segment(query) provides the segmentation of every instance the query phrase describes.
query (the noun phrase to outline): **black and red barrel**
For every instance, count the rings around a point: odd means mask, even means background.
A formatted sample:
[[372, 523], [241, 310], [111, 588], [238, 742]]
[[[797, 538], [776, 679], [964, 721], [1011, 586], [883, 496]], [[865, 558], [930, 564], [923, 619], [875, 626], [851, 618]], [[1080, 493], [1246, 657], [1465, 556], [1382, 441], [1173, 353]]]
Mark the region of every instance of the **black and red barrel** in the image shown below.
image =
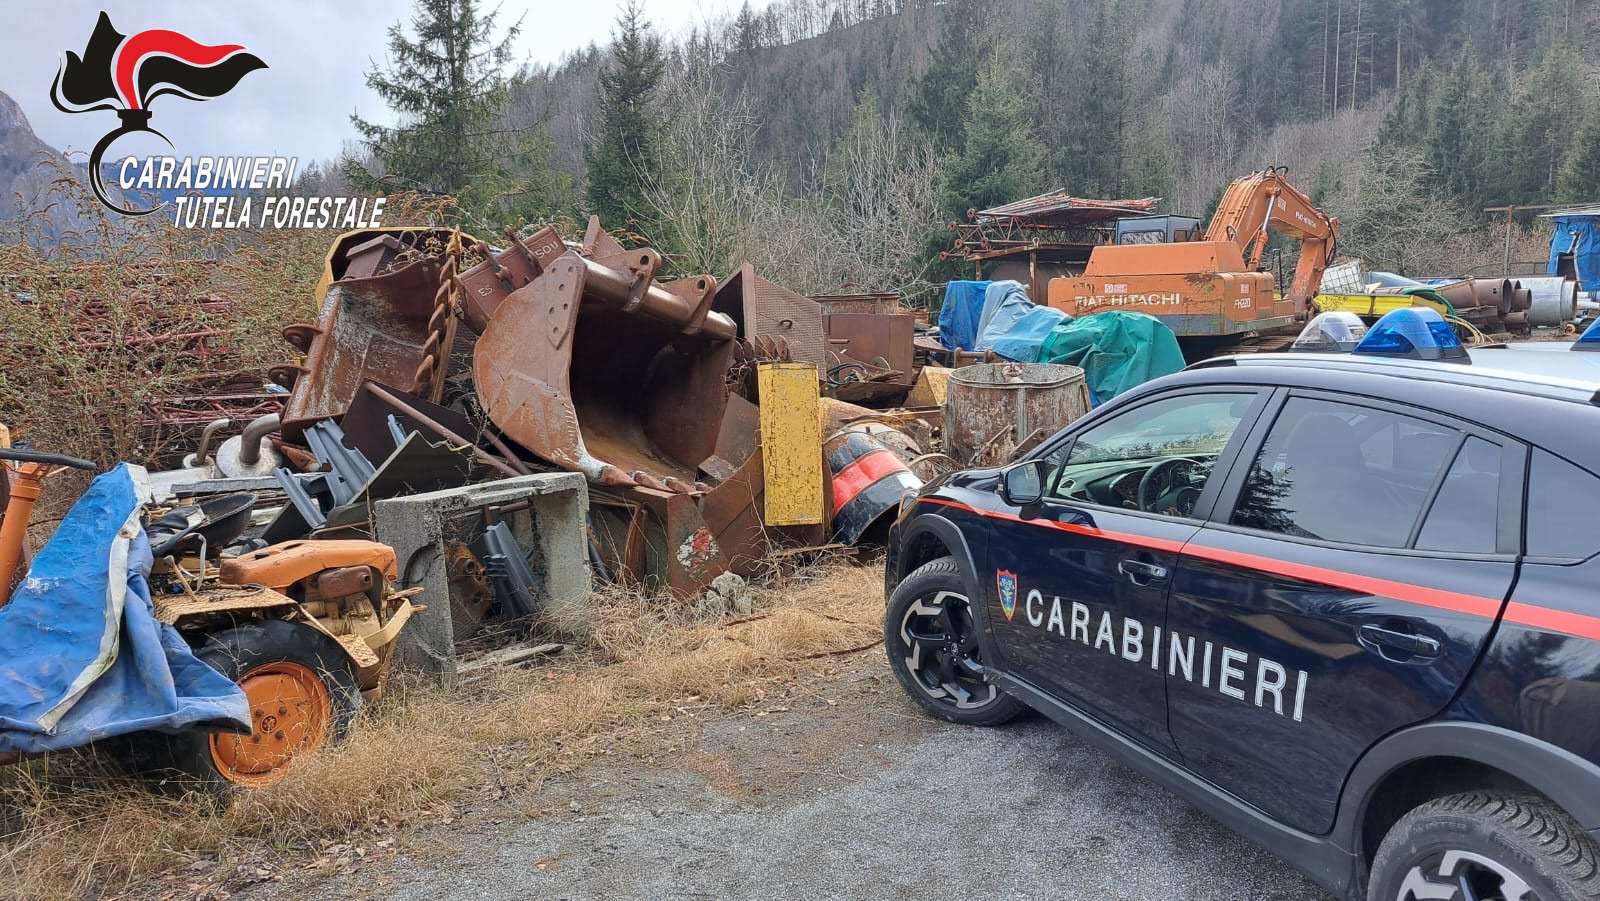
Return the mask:
[[836, 433], [824, 443], [824, 450], [832, 479], [832, 524], [835, 540], [852, 547], [877, 525], [887, 525], [885, 519], [894, 513], [902, 496], [921, 487], [922, 481], [913, 474], [902, 459], [872, 435], [860, 430], [848, 429]]

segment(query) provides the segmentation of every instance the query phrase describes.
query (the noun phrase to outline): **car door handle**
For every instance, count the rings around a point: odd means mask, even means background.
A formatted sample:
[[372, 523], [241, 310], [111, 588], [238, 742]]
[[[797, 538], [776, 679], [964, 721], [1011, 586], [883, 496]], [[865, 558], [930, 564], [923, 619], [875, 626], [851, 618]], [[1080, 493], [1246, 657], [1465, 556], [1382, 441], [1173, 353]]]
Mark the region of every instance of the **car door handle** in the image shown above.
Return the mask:
[[1438, 640], [1428, 636], [1386, 627], [1371, 622], [1360, 626], [1358, 632], [1361, 638], [1371, 644], [1419, 657], [1436, 657], [1440, 655], [1442, 647]]
[[1125, 575], [1136, 585], [1145, 585], [1166, 579], [1169, 573], [1167, 567], [1157, 564], [1135, 560], [1124, 560], [1119, 562], [1118, 571]]

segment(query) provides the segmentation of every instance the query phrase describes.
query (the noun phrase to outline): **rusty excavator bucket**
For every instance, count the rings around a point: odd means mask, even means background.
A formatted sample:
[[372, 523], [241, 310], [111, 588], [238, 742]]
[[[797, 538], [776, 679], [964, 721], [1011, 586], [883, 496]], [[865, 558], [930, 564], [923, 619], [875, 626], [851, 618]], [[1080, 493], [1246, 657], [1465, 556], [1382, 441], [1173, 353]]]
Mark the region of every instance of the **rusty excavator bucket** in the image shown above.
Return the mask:
[[625, 250], [592, 219], [582, 249], [553, 246], [536, 234], [459, 276], [468, 325], [481, 333], [473, 352], [473, 384], [486, 415], [503, 434], [542, 458], [604, 485], [642, 487], [690, 495], [706, 489], [698, 480], [699, 465], [714, 454], [727, 400], [726, 380], [732, 362], [737, 328], [731, 317], [711, 310], [717, 284], [709, 275], [658, 282], [661, 255], [651, 248]]
[[456, 331], [448, 294], [455, 259], [443, 252], [451, 238], [451, 231], [394, 229], [347, 233], [334, 242], [316, 295], [320, 308], [317, 324], [294, 324], [284, 328], [283, 337], [305, 357], [302, 365], [275, 367], [270, 374], [274, 381], [292, 390], [282, 413], [283, 436], [297, 442], [307, 427], [325, 418], [343, 416], [364, 380], [371, 379], [437, 400]]

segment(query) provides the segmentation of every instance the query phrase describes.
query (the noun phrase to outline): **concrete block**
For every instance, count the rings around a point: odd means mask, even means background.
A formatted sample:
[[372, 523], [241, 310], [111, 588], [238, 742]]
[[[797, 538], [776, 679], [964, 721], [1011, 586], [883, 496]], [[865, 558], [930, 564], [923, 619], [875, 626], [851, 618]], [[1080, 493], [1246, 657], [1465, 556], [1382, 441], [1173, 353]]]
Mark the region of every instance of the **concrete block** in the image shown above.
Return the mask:
[[591, 589], [585, 521], [588, 504], [585, 478], [578, 473], [544, 473], [473, 484], [449, 489], [380, 500], [375, 503], [374, 530], [376, 539], [392, 546], [397, 553], [402, 587], [425, 587], [421, 600], [428, 608], [412, 620], [398, 641], [395, 663], [451, 688], [456, 684], [456, 665], [444, 546], [451, 538], [470, 542], [485, 527], [487, 510], [527, 503], [527, 509], [506, 512], [496, 518], [508, 522], [521, 545], [534, 549], [532, 564], [543, 608], [557, 618], [568, 618], [581, 608]]

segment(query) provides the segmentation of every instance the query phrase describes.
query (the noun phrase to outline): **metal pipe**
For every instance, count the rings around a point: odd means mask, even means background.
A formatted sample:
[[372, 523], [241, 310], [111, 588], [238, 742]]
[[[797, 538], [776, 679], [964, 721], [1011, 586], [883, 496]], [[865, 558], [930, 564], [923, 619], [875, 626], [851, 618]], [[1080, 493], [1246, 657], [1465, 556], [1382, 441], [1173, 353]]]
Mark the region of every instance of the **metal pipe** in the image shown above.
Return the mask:
[[[635, 281], [631, 272], [612, 269], [598, 264], [588, 258], [578, 257], [585, 264], [586, 272], [584, 284], [586, 292], [610, 304], [619, 306], [633, 302]], [[640, 296], [638, 310], [656, 319], [676, 325], [686, 325], [697, 309], [687, 299], [671, 294], [652, 279]], [[730, 341], [737, 336], [737, 326], [727, 314], [711, 311], [707, 315], [699, 334]], [[641, 257], [647, 252], [640, 251]]]
[[13, 471], [9, 489], [9, 496], [4, 515], [0, 520], [0, 607], [9, 601], [33, 509], [41, 491], [41, 482], [51, 467], [44, 463], [25, 463]]
[[260, 460], [262, 441], [266, 436], [280, 427], [282, 418], [278, 412], [257, 418], [247, 425], [243, 431], [239, 457], [240, 462], [248, 466], [255, 466]]
[[506, 463], [513, 467], [520, 474], [524, 475], [531, 474], [532, 470], [525, 464], [505, 442], [486, 428], [483, 428], [480, 433], [502, 456]]
[[374, 382], [366, 382], [367, 390], [382, 399], [421, 424], [433, 430], [441, 436], [455, 444], [469, 448], [475, 458], [508, 476], [522, 475], [506, 462], [484, 451], [473, 442], [453, 432]]
[[232, 426], [232, 420], [226, 417], [211, 420], [203, 429], [195, 453], [185, 460], [183, 465], [187, 468], [194, 468], [203, 467], [210, 457], [211, 445], [217, 432]]

